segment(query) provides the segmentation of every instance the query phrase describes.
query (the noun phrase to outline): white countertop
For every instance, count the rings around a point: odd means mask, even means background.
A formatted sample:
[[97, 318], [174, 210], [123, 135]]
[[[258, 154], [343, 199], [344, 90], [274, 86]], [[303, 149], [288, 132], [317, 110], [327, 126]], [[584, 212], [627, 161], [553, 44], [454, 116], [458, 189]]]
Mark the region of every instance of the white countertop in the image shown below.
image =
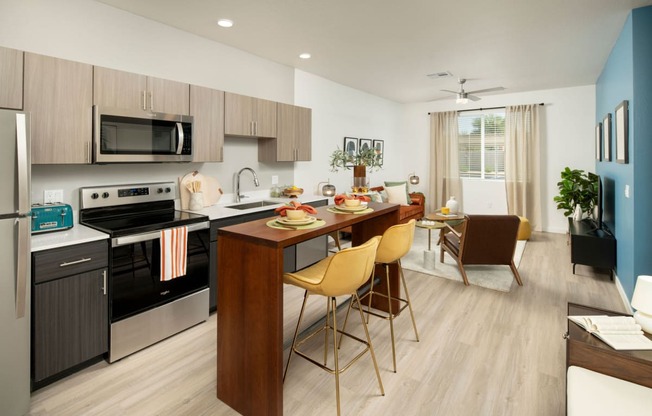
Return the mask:
[[[241, 215], [272, 209], [295, 200], [304, 203], [325, 199], [327, 197], [316, 195], [302, 195], [298, 198], [279, 198], [263, 197], [270, 194], [263, 192], [251, 193], [251, 197], [242, 199], [240, 203], [236, 203], [232, 201], [232, 195], [228, 195], [218, 204], [197, 211], [183, 210], [208, 216], [211, 221]], [[71, 229], [60, 231], [52, 231], [44, 233], [31, 235], [31, 251], [34, 252], [84, 243], [101, 240], [108, 239], [110, 236], [104, 233], [82, 225], [78, 221], [77, 212], [74, 212], [74, 225]], [[231, 208], [228, 206], [239, 204], [243, 204], [265, 200], [277, 202], [277, 205], [270, 205], [242, 210]], [[180, 209], [179, 201], [175, 200], [176, 209]], [[332, 203], [332, 198], [328, 198], [330, 203]]]
[[72, 245], [107, 239], [110, 237], [106, 234], [85, 226], [75, 223], [73, 227], [67, 230], [59, 231], [52, 231], [44, 233], [31, 235], [31, 251], [34, 252]]
[[[187, 210], [183, 210], [186, 211], [201, 214], [208, 216], [211, 221], [221, 219], [273, 209], [288, 203], [293, 200], [297, 200], [302, 203], [308, 203], [329, 198], [329, 204], [332, 203], [332, 198], [316, 195], [302, 195], [297, 198], [278, 198], [264, 197], [259, 194], [253, 194], [248, 198], [242, 198], [239, 203], [233, 202], [231, 198], [226, 198], [226, 201], [220, 200], [218, 204], [195, 211]], [[258, 202], [263, 200], [277, 202], [277, 205], [269, 205], [241, 210], [239, 209], [230, 208], [228, 206]]]

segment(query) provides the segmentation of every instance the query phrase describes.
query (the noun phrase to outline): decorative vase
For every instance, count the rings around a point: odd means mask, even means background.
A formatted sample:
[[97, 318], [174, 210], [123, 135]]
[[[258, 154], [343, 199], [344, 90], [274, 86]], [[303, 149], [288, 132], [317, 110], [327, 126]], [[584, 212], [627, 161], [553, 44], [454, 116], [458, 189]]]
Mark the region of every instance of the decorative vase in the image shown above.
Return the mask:
[[459, 209], [459, 204], [456, 200], [454, 196], [451, 196], [449, 200], [447, 201], [446, 206], [451, 214], [457, 214]]
[[355, 165], [353, 169], [354, 171], [354, 176], [353, 189], [352, 187], [353, 192], [366, 192], [366, 165]]
[[576, 221], [580, 221], [582, 220], [583, 212], [580, 205], [578, 204], [577, 204], [574, 211], [573, 216], [573, 220]]

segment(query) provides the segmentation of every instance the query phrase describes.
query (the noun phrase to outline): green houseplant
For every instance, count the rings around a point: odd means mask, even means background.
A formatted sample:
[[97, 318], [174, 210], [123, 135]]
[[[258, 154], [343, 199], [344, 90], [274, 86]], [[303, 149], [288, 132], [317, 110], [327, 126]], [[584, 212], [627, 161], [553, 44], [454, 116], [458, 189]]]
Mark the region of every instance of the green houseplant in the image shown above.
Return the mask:
[[555, 196], [554, 200], [557, 204], [557, 209], [564, 210], [564, 216], [571, 216], [578, 205], [583, 213], [592, 213], [595, 204], [597, 200], [597, 183], [590, 178], [590, 174], [578, 169], [571, 169], [567, 167], [560, 173], [561, 179], [557, 184], [559, 191], [559, 195]]
[[382, 154], [378, 153], [373, 149], [363, 149], [353, 153], [346, 152], [338, 147], [330, 156], [330, 163], [331, 171], [336, 172], [340, 169], [345, 169], [349, 170], [352, 166], [362, 166], [369, 167], [376, 170], [381, 168], [383, 160], [382, 158]]

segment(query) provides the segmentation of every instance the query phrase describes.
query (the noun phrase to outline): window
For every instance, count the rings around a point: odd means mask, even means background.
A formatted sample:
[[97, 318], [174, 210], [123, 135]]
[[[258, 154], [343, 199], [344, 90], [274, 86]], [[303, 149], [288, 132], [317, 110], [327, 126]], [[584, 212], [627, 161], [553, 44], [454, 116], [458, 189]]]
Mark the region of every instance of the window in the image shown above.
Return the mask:
[[505, 163], [505, 113], [497, 112], [465, 115], [461, 113], [458, 118], [459, 152], [459, 163], [460, 177], [465, 178], [492, 179], [505, 179], [504, 169]]

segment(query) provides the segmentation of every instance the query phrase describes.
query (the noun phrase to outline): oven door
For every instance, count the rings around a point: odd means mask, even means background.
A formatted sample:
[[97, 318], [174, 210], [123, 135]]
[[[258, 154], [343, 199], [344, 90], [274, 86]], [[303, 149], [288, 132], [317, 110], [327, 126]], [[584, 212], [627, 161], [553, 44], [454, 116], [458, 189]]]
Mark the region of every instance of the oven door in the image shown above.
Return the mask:
[[112, 243], [110, 269], [111, 323], [115, 322], [180, 298], [208, 287], [209, 269], [209, 222], [188, 225], [186, 275], [162, 282], [160, 272], [160, 231], [136, 235], [113, 238]]

